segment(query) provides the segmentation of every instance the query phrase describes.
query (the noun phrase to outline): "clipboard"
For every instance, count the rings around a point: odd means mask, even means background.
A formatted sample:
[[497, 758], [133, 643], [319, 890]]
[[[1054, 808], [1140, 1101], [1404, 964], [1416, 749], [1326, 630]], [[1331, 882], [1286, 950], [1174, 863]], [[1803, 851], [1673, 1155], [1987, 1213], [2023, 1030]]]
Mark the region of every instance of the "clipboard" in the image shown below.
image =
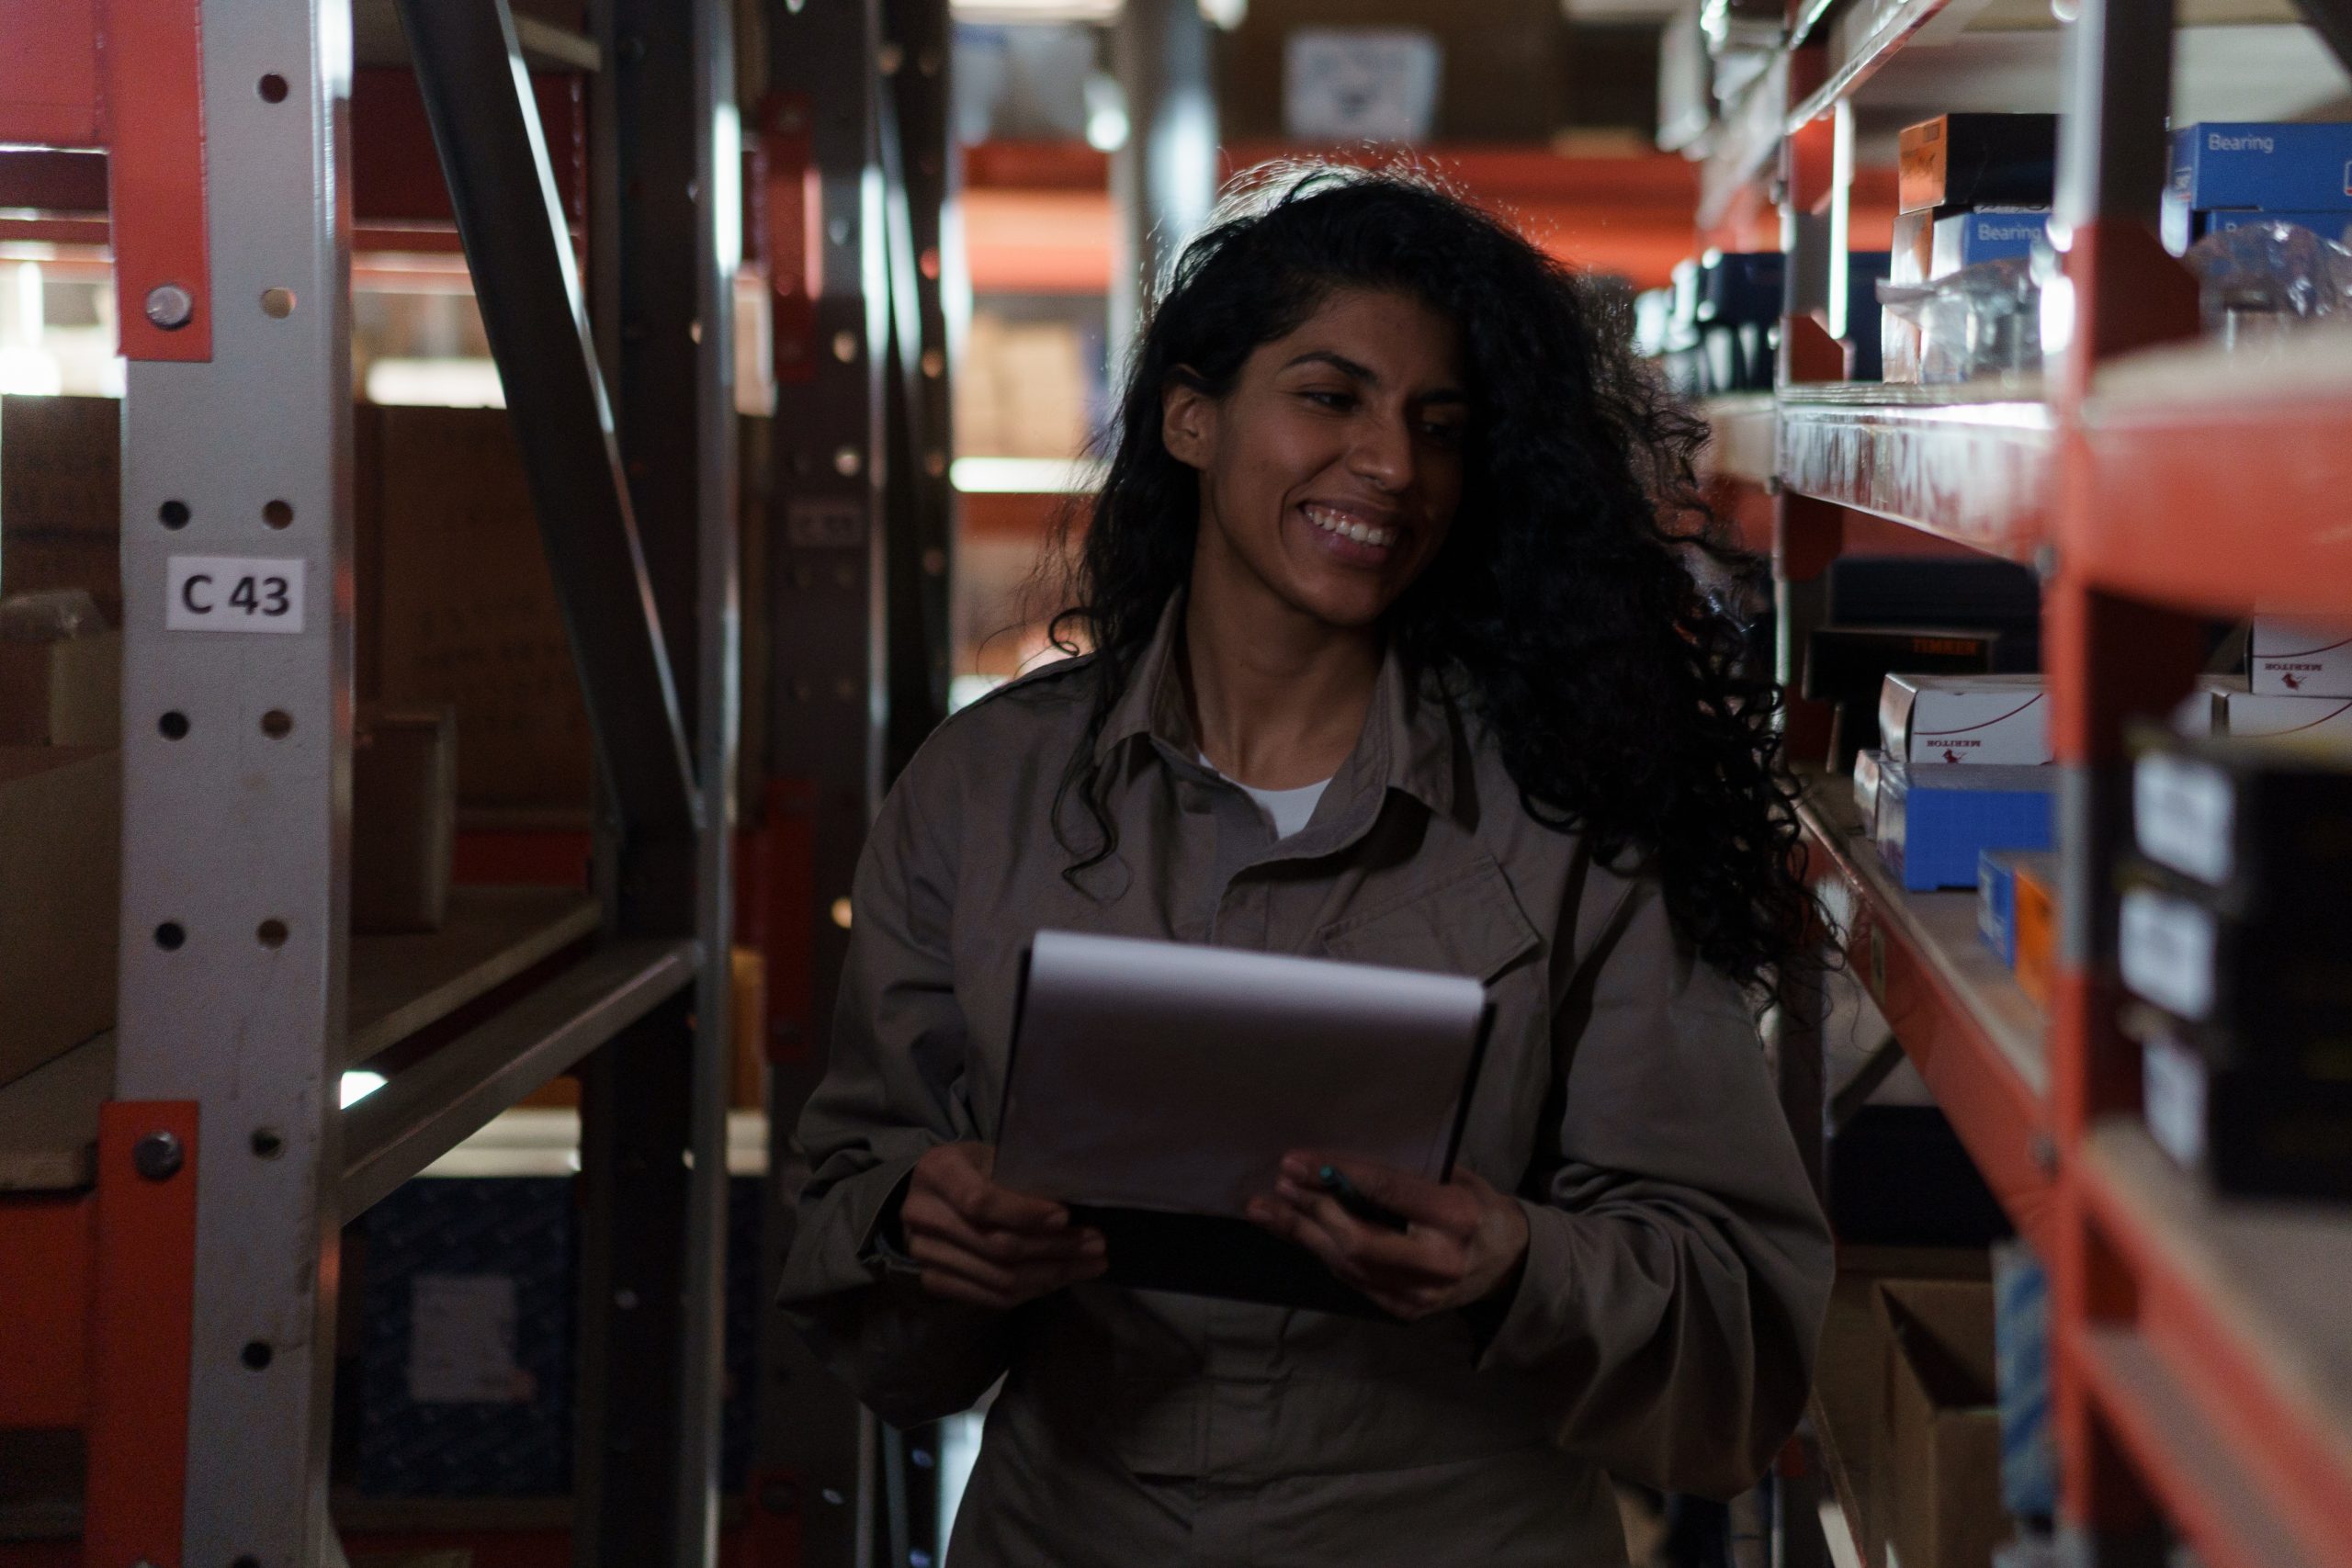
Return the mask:
[[1109, 1280], [1125, 1286], [1385, 1318], [1389, 1315], [1332, 1276], [1317, 1258], [1241, 1216], [1248, 1198], [1272, 1190], [1279, 1157], [1293, 1147], [1328, 1147], [1442, 1180], [1450, 1179], [1495, 1014], [1483, 985], [1464, 976], [1223, 948], [1043, 931], [1023, 953], [998, 1130], [996, 1179], [1010, 1188], [1057, 1200], [1106, 1237]]

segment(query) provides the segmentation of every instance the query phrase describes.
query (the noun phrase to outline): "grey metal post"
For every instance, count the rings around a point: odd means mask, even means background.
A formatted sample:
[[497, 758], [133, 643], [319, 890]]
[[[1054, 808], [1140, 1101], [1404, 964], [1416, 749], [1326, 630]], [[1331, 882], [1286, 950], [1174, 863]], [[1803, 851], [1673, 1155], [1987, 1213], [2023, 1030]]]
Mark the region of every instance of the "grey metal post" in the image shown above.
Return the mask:
[[[811, 897], [808, 1036], [775, 1041], [769, 1091], [771, 1152], [763, 1247], [763, 1286], [772, 1288], [798, 1176], [789, 1141], [801, 1107], [819, 1077], [848, 932], [842, 922], [857, 855], [885, 779], [889, 549], [884, 520], [888, 447], [883, 378], [888, 349], [888, 230], [879, 159], [879, 0], [806, 0], [769, 6], [770, 85], [783, 114], [808, 131], [815, 192], [809, 355], [779, 377], [774, 420], [769, 593], [773, 671], [766, 773], [808, 785]], [[808, 1353], [776, 1312], [761, 1317], [759, 1471], [772, 1479], [773, 1503], [800, 1507], [802, 1560], [812, 1568], [860, 1568], [871, 1558], [869, 1450], [857, 1403]]]
[[1186, 240], [1199, 229], [1215, 203], [1219, 141], [1208, 25], [1195, 0], [1126, 0], [1113, 38], [1114, 70], [1126, 100], [1131, 134], [1112, 161], [1112, 196], [1116, 227], [1109, 308], [1110, 340], [1114, 357], [1127, 351], [1144, 310]]
[[[185, 1562], [285, 1568], [321, 1561], [331, 1541], [325, 1498], [341, 1157], [337, 1091], [345, 1036], [346, 870], [352, 639], [347, 583], [352, 525], [348, 241], [336, 195], [347, 187], [348, 8], [345, 0], [208, 0], [200, 11], [214, 327], [209, 363], [130, 363], [123, 423], [124, 825], [117, 1098], [198, 1102], [200, 1124]], [[257, 629], [170, 629], [170, 583], [199, 571], [280, 582], [295, 613]]]

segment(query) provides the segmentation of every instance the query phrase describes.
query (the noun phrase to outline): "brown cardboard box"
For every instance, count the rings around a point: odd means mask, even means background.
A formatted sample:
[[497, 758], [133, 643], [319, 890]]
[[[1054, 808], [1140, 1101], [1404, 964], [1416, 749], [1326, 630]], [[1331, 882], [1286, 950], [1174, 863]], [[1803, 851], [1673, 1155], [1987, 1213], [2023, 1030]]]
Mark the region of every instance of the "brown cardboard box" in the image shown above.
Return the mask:
[[110, 624], [120, 625], [121, 601], [118, 542], [120, 508], [119, 401], [107, 398], [0, 396], [0, 592], [11, 594], [48, 589], [86, 589]]
[[110, 630], [99, 634], [32, 643], [0, 640], [0, 745], [40, 745], [108, 748], [119, 744], [120, 715], [121, 635]]
[[121, 801], [119, 751], [80, 748], [0, 747], [0, 1085], [15, 1080], [114, 1023]]
[[1872, 1468], [1885, 1506], [1876, 1511], [1891, 1550], [1885, 1556], [1907, 1568], [1987, 1568], [1993, 1551], [2014, 1532], [2000, 1491], [2000, 1424], [1996, 1399], [1993, 1292], [1989, 1284], [1973, 1280], [1881, 1280], [1876, 1299], [1877, 1324], [1886, 1348], [1884, 1393]]
[[1462, 0], [1440, 8], [1420, 0], [1253, 0], [1240, 26], [1221, 37], [1218, 61], [1220, 133], [1226, 141], [1283, 141], [1286, 36], [1296, 28], [1408, 28], [1434, 34], [1442, 52], [1433, 141], [1544, 142], [1567, 120], [1568, 25], [1557, 0]]
[[443, 706], [413, 709], [361, 708], [354, 728], [351, 859], [351, 929], [364, 934], [437, 931], [446, 919], [451, 879], [456, 813], [456, 716]]
[[585, 816], [591, 796], [592, 742], [582, 694], [516, 444], [504, 411], [400, 407], [381, 409], [380, 608], [377, 694], [392, 706], [450, 705], [457, 710], [458, 796], [467, 808]]

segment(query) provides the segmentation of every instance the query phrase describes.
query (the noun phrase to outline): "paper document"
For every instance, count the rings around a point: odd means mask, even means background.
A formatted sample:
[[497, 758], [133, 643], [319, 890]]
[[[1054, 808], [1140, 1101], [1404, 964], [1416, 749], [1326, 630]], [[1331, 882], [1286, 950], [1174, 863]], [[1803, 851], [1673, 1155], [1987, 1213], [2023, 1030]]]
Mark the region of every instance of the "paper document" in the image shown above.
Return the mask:
[[1468, 977], [1194, 945], [1046, 931], [1032, 944], [1011, 1064], [994, 1176], [1002, 1185], [1071, 1203], [1240, 1218], [1250, 1199], [1272, 1190], [1282, 1156], [1294, 1148], [1330, 1150], [1441, 1179], [1449, 1173], [1463, 1108], [1485, 1039], [1485, 987]]

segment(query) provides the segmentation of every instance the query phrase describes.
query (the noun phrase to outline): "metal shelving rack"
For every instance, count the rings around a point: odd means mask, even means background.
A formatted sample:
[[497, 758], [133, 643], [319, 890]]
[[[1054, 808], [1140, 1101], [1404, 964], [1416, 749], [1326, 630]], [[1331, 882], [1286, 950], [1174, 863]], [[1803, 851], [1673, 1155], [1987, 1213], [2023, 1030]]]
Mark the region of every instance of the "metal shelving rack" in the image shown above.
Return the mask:
[[[707, 1562], [715, 1548], [737, 649], [733, 288], [740, 210], [730, 6], [601, 0], [587, 36], [511, 16], [505, 0], [412, 0], [359, 6], [357, 33], [373, 51], [405, 34], [516, 429], [598, 744], [597, 896], [462, 892], [449, 931], [428, 939], [346, 936], [354, 608], [348, 107], [356, 18], [347, 0], [143, 0], [16, 7], [15, 68], [0, 72], [0, 141], [105, 150], [128, 385], [123, 414], [124, 855], [119, 1029], [0, 1092], [0, 1244], [17, 1348], [0, 1361], [0, 1427], [79, 1427], [87, 1444], [84, 1561], [268, 1568], [340, 1561], [325, 1488], [341, 1225], [524, 1094], [568, 1069], [583, 1076], [584, 1249], [576, 1562]], [[529, 61], [595, 73], [597, 223], [584, 289], [529, 91]], [[285, 606], [265, 633], [183, 628], [191, 574], [253, 578]], [[338, 1107], [345, 1067], [428, 1034], [434, 1043], [348, 1111]]]
[[[1826, 5], [1792, 6], [1790, 44], [1728, 122], [1702, 183], [1702, 227], [1729, 244], [1769, 201], [1780, 204], [1792, 276], [1778, 395], [1724, 403], [1716, 473], [1770, 491], [1784, 656], [1822, 615], [1821, 583], [1853, 513], [1880, 518], [2037, 567], [2044, 581], [2045, 651], [2059, 757], [2064, 919], [2056, 987], [2045, 1016], [1975, 947], [1970, 894], [1906, 895], [1881, 872], [1831, 780], [1803, 808], [1814, 876], [1843, 950], [2011, 1217], [2050, 1264], [2064, 1541], [2080, 1562], [2158, 1562], [2160, 1517], [2218, 1568], [2318, 1568], [2352, 1563], [2352, 1221], [2336, 1211], [2219, 1201], [2160, 1156], [2137, 1120], [2137, 1050], [2119, 1031], [2111, 868], [2130, 832], [2125, 724], [2166, 713], [2197, 671], [2196, 616], [2266, 611], [2352, 616], [2352, 544], [2341, 511], [2352, 486], [2352, 367], [2340, 344], [2315, 338], [2255, 367], [2198, 344], [2194, 286], [2154, 238], [2178, 22], [2212, 8], [2170, 0], [2083, 0], [2078, 20], [2045, 42], [2063, 114], [2056, 233], [2074, 326], [2039, 387], [1925, 389], [1838, 386], [1841, 347], [1825, 330], [1826, 276], [1844, 274], [1842, 205], [1853, 174], [1857, 94], [1945, 9], [1944, 0], [1886, 0], [1834, 66], [1823, 40]], [[1781, 1032], [1785, 1099], [1819, 1107], [1820, 1043], [1799, 1016]], [[2341, 47], [2352, 13], [2335, 0], [2300, 0], [2313, 30]], [[1818, 1404], [1815, 1437], [1849, 1516], [1857, 1492]], [[1822, 1545], [1792, 1531], [1785, 1550], [1815, 1562]]]

